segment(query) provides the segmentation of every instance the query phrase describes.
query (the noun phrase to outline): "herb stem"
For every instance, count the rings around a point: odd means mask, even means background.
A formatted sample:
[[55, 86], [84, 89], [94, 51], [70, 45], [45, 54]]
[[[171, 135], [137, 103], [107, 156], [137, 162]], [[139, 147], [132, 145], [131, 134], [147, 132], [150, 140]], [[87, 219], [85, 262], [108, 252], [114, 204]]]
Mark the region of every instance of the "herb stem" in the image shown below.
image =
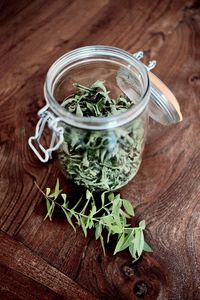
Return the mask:
[[[71, 209], [64, 207], [59, 203], [56, 201], [45, 195], [44, 192], [42, 192], [46, 199], [47, 199], [53, 203], [61, 208], [67, 210], [65, 211], [71, 212]], [[103, 226], [108, 227], [109, 227], [107, 223], [102, 222], [102, 217], [96, 217], [98, 218], [91, 217], [89, 218], [92, 220], [95, 222], [101, 223]], [[74, 211], [74, 215], [81, 216], [87, 219], [90, 217], [88, 216], [89, 215], [82, 214], [84, 213]], [[109, 204], [110, 206], [110, 203], [107, 203], [105, 206], [98, 210], [95, 214], [96, 216], [97, 212], [98, 212]], [[130, 228], [124, 228], [127, 229], [132, 229]], [[110, 214], [108, 215], [107, 216], [111, 215], [110, 216], [113, 214]]]
[[98, 210], [96, 211], [95, 215], [100, 212], [100, 211], [106, 207], [111, 205], [113, 203], [107, 203], [107, 204], [103, 206]]

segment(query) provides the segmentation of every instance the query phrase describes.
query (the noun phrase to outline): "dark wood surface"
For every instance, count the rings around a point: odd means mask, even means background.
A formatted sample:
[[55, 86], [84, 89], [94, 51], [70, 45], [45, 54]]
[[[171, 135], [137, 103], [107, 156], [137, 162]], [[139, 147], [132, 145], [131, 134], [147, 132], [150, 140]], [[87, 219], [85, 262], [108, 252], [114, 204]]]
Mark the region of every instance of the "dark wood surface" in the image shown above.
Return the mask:
[[[6, 0], [0, 2], [0, 109], [1, 116], [0, 148], [0, 300], [13, 299], [128, 299], [195, 300], [200, 299], [200, 1], [177, 1], [85, 0], [59, 0], [55, 1], [37, 0]], [[74, 232], [62, 217], [56, 216], [52, 222], [44, 221], [45, 205], [40, 193], [34, 185], [34, 180], [43, 188], [54, 185], [58, 176], [65, 190], [72, 193], [74, 188], [64, 179], [55, 160], [45, 165], [39, 162], [30, 150], [27, 143], [28, 137], [33, 134], [37, 118], [37, 111], [44, 105], [43, 84], [48, 67], [62, 54], [77, 47], [92, 44], [102, 44], [115, 46], [133, 53], [144, 49], [147, 59], [156, 59], [158, 63], [155, 72], [173, 91], [180, 103], [184, 119], [182, 123], [171, 127], [164, 127], [154, 122], [150, 123], [147, 144], [145, 148], [143, 163], [136, 178], [122, 190], [122, 195], [130, 200], [136, 208], [136, 216], [138, 220], [144, 218], [147, 223], [146, 238], [154, 250], [153, 254], [145, 254], [139, 262], [132, 266], [130, 255], [125, 252], [113, 257], [109, 247], [104, 258], [99, 242], [95, 241], [92, 233], [85, 239], [81, 231]]]

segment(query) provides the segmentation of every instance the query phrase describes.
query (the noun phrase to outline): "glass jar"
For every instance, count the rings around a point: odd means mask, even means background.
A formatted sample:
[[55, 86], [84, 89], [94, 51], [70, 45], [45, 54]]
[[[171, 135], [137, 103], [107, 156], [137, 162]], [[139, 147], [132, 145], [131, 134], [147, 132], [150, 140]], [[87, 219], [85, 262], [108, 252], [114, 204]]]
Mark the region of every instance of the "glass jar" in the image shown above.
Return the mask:
[[[182, 119], [178, 103], [173, 95], [165, 85], [149, 70], [155, 66], [155, 61], [150, 62], [146, 67], [140, 60], [144, 53], [138, 52], [133, 55], [121, 49], [105, 46], [89, 46], [74, 50], [64, 55], [54, 63], [48, 71], [44, 87], [44, 93], [47, 105], [38, 112], [40, 119], [36, 127], [35, 136], [29, 138], [29, 145], [42, 162], [48, 161], [53, 151], [57, 150], [60, 163], [64, 172], [68, 178], [72, 179], [75, 183], [91, 190], [100, 191], [108, 190], [113, 191], [125, 185], [136, 175], [141, 162], [148, 125], [149, 115], [161, 123], [166, 124], [176, 123]], [[78, 83], [84, 86], [91, 86], [96, 80], [103, 80], [113, 100], [121, 95], [131, 100], [132, 104], [126, 111], [109, 117], [83, 117], [66, 111], [61, 104], [70, 95], [74, 93], [73, 83]], [[47, 150], [40, 142], [41, 135], [46, 123], [53, 133], [50, 146]], [[33, 144], [34, 139], [38, 142], [40, 152]]]

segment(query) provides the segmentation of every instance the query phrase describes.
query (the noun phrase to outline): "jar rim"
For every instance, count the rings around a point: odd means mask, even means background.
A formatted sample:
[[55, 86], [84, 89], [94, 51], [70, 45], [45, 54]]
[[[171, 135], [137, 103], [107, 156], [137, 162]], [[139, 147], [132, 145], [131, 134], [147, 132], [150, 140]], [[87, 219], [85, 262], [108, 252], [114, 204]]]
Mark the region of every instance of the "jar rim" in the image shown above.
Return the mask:
[[[146, 67], [131, 54], [128, 52], [119, 48], [109, 46], [99, 45], [92, 46], [87, 46], [78, 48], [67, 53], [63, 55], [54, 62], [49, 69], [47, 73], [46, 79], [44, 85], [44, 95], [47, 103], [51, 109], [62, 121], [71, 126], [80, 128], [84, 129], [97, 130], [102, 130], [119, 127], [128, 123], [137, 118], [144, 110], [149, 102], [150, 84], [148, 73]], [[75, 62], [81, 59], [94, 58], [103, 55], [108, 55], [123, 60], [131, 66], [137, 67], [141, 74], [144, 82], [144, 90], [140, 97], [138, 102], [127, 110], [126, 111], [116, 115], [107, 117], [79, 117], [72, 113], [66, 111], [57, 101], [53, 94], [52, 89], [54, 81], [60, 70], [62, 70], [63, 66], [66, 66], [70, 63]]]

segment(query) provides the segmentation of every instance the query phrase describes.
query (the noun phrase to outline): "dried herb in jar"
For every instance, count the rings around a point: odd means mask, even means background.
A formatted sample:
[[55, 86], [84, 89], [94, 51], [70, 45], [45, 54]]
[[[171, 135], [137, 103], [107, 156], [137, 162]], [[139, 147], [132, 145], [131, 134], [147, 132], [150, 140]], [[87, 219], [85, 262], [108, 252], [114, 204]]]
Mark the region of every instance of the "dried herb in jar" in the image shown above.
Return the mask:
[[[123, 186], [133, 178], [137, 172], [141, 161], [141, 155], [144, 136], [144, 130], [139, 119], [123, 127], [117, 127], [113, 129], [96, 131], [79, 129], [65, 126], [64, 138], [64, 142], [61, 147], [59, 157], [62, 165], [65, 171], [68, 175], [76, 184], [84, 186], [92, 191], [105, 190], [110, 191], [115, 190]], [[63, 101], [62, 106], [69, 112], [75, 114], [80, 117], [108, 117], [116, 115], [126, 111], [133, 105], [132, 101], [124, 96], [120, 96], [115, 99], [112, 99], [103, 82], [98, 80], [92, 86], [88, 87], [78, 84], [74, 84], [76, 90], [74, 94]]]

